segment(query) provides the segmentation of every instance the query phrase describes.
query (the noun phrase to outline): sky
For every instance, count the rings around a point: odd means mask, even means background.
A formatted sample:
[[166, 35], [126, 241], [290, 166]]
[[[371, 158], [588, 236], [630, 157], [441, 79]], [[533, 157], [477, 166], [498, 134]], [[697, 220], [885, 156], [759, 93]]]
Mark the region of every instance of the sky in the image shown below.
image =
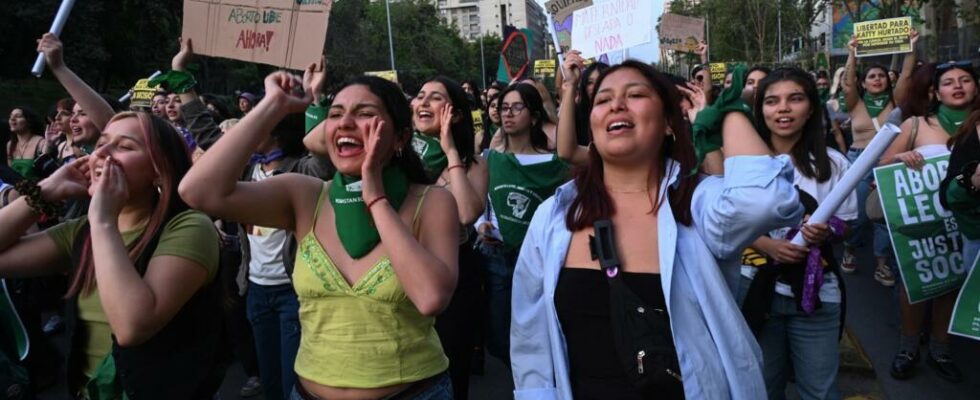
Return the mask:
[[[641, 60], [645, 62], [659, 62], [659, 46], [658, 35], [654, 32], [651, 36], [652, 40], [650, 43], [634, 47], [628, 50], [630, 58]], [[664, 10], [664, 0], [638, 0], [641, 1], [653, 1], [653, 14], [650, 18], [650, 29], [655, 30], [656, 22]], [[549, 0], [535, 0], [544, 10], [544, 4]], [[616, 0], [593, 0], [593, 4], [607, 2]], [[551, 29], [550, 22], [549, 29]]]

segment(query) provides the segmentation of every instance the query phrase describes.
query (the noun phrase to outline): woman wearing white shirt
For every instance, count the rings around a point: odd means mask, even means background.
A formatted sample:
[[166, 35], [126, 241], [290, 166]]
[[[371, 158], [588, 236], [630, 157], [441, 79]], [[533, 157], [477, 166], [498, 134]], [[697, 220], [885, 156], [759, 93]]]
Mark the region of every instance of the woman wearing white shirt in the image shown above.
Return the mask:
[[[619, 383], [629, 379], [618, 360], [601, 355], [614, 354], [609, 313], [587, 315], [569, 305], [610, 300], [598, 292], [579, 292], [574, 296], [559, 296], [574, 272], [577, 281], [597, 280], [599, 289], [606, 279], [590, 256], [588, 242], [594, 221], [612, 219], [626, 283], [641, 297], [660, 298], [669, 317], [683, 384], [683, 396], [689, 399], [757, 399], [765, 396], [761, 353], [730, 294], [718, 265], [737, 268], [729, 262], [759, 234], [802, 218], [798, 197], [791, 184], [791, 165], [787, 157], [773, 158], [745, 115], [734, 113], [724, 118], [723, 131], [728, 176], [701, 179], [691, 175], [696, 163], [688, 127], [679, 108], [680, 95], [667, 78], [644, 63], [628, 61], [603, 73], [598, 80], [591, 118], [593, 145], [586, 150], [589, 163], [572, 182], [563, 185], [535, 213], [520, 253], [514, 275], [511, 338], [511, 355], [516, 399], [648, 398], [651, 394]], [[629, 275], [657, 279], [661, 283], [640, 288], [631, 284]], [[608, 364], [607, 374], [588, 376], [596, 370], [594, 363]], [[618, 389], [595, 396], [597, 387]]]

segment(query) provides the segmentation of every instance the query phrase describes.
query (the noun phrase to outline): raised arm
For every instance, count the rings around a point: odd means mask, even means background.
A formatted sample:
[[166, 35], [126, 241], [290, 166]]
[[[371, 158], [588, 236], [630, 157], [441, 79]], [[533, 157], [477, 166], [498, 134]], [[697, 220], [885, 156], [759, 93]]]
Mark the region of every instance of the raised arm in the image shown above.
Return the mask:
[[569, 50], [562, 67], [565, 78], [561, 87], [563, 100], [560, 105], [557, 130], [557, 153], [560, 158], [574, 165], [581, 166], [587, 165], [589, 161], [587, 147], [578, 145], [576, 132], [575, 107], [577, 100], [577, 87], [581, 78], [581, 74], [584, 69], [584, 62], [579, 52], [575, 50]]
[[[289, 114], [304, 111], [312, 98], [308, 93], [301, 98], [293, 91], [301, 86], [300, 78], [281, 71], [270, 75], [265, 79], [266, 97], [196, 162], [180, 184], [180, 194], [187, 204], [210, 215], [249, 224], [295, 230], [295, 203], [316, 199], [309, 193], [316, 193], [323, 181], [296, 174], [285, 174], [259, 182], [238, 182], [241, 172], [253, 152], [268, 136], [276, 124]], [[261, 209], [265, 212], [254, 212]]]
[[[187, 128], [191, 133], [198, 146], [205, 150], [209, 149], [222, 135], [221, 130], [192, 86], [190, 88], [177, 94], [181, 101], [181, 111]], [[193, 46], [191, 38], [181, 40], [181, 50], [173, 57], [171, 66], [173, 71], [186, 72], [187, 66], [193, 57]]]
[[713, 86], [711, 72], [708, 55], [708, 45], [706, 41], [702, 41], [699, 45], [697, 49], [701, 64], [703, 65], [704, 77], [700, 82], [700, 86], [706, 97], [707, 102], [710, 104]]
[[65, 65], [63, 58], [63, 45], [57, 36], [52, 33], [46, 33], [38, 41], [37, 51], [43, 52], [49, 69], [56, 78], [97, 127], [101, 130], [105, 128], [109, 121], [115, 113], [107, 101]]
[[857, 80], [857, 69], [856, 52], [859, 41], [856, 37], [852, 37], [848, 43], [848, 58], [846, 64], [846, 69], [844, 83], [843, 87], [845, 92], [845, 103], [847, 110], [854, 110], [860, 99]]
[[[19, 197], [0, 210], [0, 250], [0, 278], [13, 277], [35, 277], [67, 272], [70, 261], [59, 251], [55, 241], [45, 232], [25, 235], [29, 228], [40, 220], [41, 214], [28, 204], [27, 199], [31, 196], [28, 189], [24, 195]], [[54, 174], [38, 183], [39, 197], [45, 201], [56, 203], [73, 198], [83, 198], [88, 196], [88, 157], [85, 156], [59, 168]]]
[[[448, 188], [455, 198], [460, 224], [465, 225], [470, 225], [478, 219], [485, 209], [486, 204], [488, 181], [488, 172], [486, 162], [474, 162], [467, 166], [461, 159], [453, 139], [451, 127], [454, 116], [452, 105], [447, 105], [441, 112], [440, 146], [447, 157], [448, 167], [443, 173], [443, 177], [449, 184]], [[475, 160], [480, 156], [474, 155]]]
[[910, 84], [912, 73], [914, 69], [916, 61], [916, 44], [918, 40], [918, 33], [915, 29], [911, 29], [909, 35], [911, 46], [911, 51], [905, 55], [902, 67], [901, 73], [893, 91], [893, 98], [896, 104], [902, 104], [905, 99], [909, 96], [908, 89]]

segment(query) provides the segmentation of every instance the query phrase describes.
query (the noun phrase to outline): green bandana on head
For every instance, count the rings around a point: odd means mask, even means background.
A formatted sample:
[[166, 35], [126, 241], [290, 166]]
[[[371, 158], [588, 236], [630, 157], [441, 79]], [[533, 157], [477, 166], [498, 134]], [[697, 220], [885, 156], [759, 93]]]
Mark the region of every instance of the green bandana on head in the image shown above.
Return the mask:
[[420, 157], [430, 178], [438, 178], [448, 165], [448, 159], [442, 148], [438, 138], [428, 136], [417, 131], [413, 134], [412, 141], [412, 146], [414, 150]]
[[[342, 174], [338, 171], [334, 176], [329, 191], [329, 197], [334, 209], [335, 224], [338, 235], [344, 248], [353, 259], [358, 259], [369, 253], [380, 241], [380, 236], [364, 200], [362, 196], [362, 184], [359, 177], [349, 177]], [[387, 200], [395, 210], [399, 210], [408, 193], [409, 183], [407, 175], [399, 168], [395, 166], [387, 166], [382, 173], [383, 184]]]
[[941, 104], [936, 114], [937, 118], [948, 135], [955, 135], [959, 128], [968, 116], [969, 114], [969, 110], [959, 110], [953, 109]]
[[891, 98], [891, 92], [886, 92], [876, 95], [865, 92], [863, 100], [869, 115], [873, 118], [877, 118], [878, 116], [890, 102]]
[[696, 174], [706, 155], [711, 152], [720, 149], [723, 143], [721, 128], [725, 116], [731, 112], [743, 112], [751, 121], [751, 108], [742, 98], [748, 68], [744, 65], [738, 65], [732, 73], [732, 85], [724, 90], [712, 105], [706, 107], [698, 113], [692, 124], [693, 136], [693, 143], [696, 154], [696, 164], [690, 175]]
[[315, 104], [311, 104], [307, 109], [305, 113], [305, 133], [308, 134], [320, 123], [325, 119], [327, 112], [328, 106], [320, 106]]

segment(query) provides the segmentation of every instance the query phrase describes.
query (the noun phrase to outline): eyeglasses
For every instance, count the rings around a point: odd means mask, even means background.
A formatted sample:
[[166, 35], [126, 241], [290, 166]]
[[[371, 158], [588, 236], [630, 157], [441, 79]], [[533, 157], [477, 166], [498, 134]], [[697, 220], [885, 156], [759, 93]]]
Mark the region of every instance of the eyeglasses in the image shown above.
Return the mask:
[[500, 109], [500, 114], [506, 114], [511, 112], [512, 110], [514, 114], [519, 114], [528, 107], [523, 103], [514, 103], [509, 105], [503, 105]]
[[694, 80], [698, 82], [702, 82], [704, 77], [702, 76], [704, 75], [695, 75], [694, 78]]

